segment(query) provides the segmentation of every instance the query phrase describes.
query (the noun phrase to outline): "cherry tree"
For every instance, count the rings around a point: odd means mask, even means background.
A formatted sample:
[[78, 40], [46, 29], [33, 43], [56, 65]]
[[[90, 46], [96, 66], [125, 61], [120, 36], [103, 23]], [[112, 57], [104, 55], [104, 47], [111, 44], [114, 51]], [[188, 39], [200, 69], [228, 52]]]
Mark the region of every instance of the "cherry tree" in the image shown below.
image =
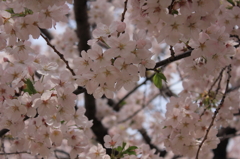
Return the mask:
[[236, 146], [239, 142], [238, 138], [240, 126], [239, 122], [240, 96], [239, 92], [240, 56], [240, 1], [236, 0], [116, 0], [43, 0], [39, 1], [27, 0], [0, 0], [0, 135], [1, 139], [0, 158], [34, 158], [109, 159], [171, 159], [175, 158], [190, 159], [226, 159], [240, 153]]

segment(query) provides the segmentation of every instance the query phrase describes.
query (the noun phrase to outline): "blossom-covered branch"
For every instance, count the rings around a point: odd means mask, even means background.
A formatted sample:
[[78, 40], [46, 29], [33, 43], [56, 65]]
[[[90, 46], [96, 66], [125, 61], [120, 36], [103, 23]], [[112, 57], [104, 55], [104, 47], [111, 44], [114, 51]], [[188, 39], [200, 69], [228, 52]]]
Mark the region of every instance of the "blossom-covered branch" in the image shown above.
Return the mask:
[[226, 97], [227, 91], [228, 89], [231, 76], [231, 65], [230, 65], [226, 68], [228, 68], [227, 72], [228, 76], [225, 89], [223, 96], [219, 104], [219, 105], [215, 111], [212, 117], [212, 119], [206, 131], [206, 133], [201, 142], [199, 145], [196, 155], [196, 159], [200, 158], [199, 157], [200, 150], [202, 147], [202, 146], [207, 139], [208, 137], [208, 133], [209, 135], [210, 130], [214, 124], [214, 122], [219, 111], [223, 105], [224, 101]]
[[76, 75], [72, 68], [70, 67], [68, 62], [64, 57], [64, 55], [59, 52], [55, 47], [56, 46], [53, 46], [47, 38], [42, 34], [41, 35], [45, 40], [47, 42], [47, 46], [48, 45], [53, 49], [55, 53], [57, 53], [61, 60], [66, 64], [66, 68], [70, 71], [73, 76], [75, 76]]

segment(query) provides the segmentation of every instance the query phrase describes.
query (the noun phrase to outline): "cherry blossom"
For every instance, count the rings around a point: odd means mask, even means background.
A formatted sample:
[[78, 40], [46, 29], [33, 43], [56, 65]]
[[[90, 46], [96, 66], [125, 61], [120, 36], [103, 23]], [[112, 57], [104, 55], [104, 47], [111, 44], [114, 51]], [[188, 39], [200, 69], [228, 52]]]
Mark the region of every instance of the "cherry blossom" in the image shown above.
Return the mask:
[[[0, 115], [1, 158], [64, 158], [66, 154], [68, 158], [95, 159], [163, 159], [175, 158], [179, 156], [183, 158], [216, 158], [220, 143], [232, 141], [237, 142], [235, 136], [239, 135], [239, 108], [240, 38], [239, 1], [201, 0], [181, 0], [177, 1], [161, 0], [126, 0], [122, 1], [110, 0], [75, 1], [71, 0], [42, 0], [38, 1], [24, 0], [1, 0], [0, 5]], [[228, 129], [232, 129], [234, 133], [228, 134]]]
[[121, 142], [122, 142], [121, 138], [119, 134], [116, 134], [112, 137], [108, 135], [104, 137], [105, 144], [103, 145], [107, 148], [114, 148], [118, 146], [120, 146]]

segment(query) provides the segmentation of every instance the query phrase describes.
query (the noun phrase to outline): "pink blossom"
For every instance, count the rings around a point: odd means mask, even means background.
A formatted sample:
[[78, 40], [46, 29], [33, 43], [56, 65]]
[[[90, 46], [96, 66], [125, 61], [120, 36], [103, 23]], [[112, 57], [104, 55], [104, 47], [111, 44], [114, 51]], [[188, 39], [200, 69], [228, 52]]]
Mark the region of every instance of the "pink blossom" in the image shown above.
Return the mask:
[[122, 141], [122, 140], [119, 134], [116, 134], [112, 137], [108, 135], [104, 136], [104, 143], [105, 141], [104, 146], [107, 148], [115, 148], [121, 145]]

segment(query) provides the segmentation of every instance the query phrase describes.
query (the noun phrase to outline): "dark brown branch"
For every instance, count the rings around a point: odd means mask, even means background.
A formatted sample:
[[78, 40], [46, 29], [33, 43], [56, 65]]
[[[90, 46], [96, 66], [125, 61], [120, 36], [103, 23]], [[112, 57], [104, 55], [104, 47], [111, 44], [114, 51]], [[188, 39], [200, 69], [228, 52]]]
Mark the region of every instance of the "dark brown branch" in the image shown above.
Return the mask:
[[159, 90], [161, 95], [166, 99], [173, 96], [176, 97], [178, 96], [168, 87], [170, 86], [165, 85], [167, 86], [164, 86], [160, 89]]
[[118, 102], [113, 108], [115, 111], [119, 111], [121, 106], [120, 106], [123, 101], [127, 98], [133, 93], [140, 87], [145, 84], [146, 84], [146, 82], [154, 76], [154, 74], [150, 77], [145, 79], [145, 81], [144, 81], [140, 84], [135, 87], [134, 89], [129, 92], [120, 100]]
[[171, 57], [173, 57], [174, 59], [175, 53], [173, 49], [173, 46], [170, 46]]
[[124, 10], [122, 14], [121, 21], [124, 22], [125, 16], [125, 14], [127, 10], [127, 6], [128, 0], [125, 0], [124, 5]]
[[[187, 51], [181, 54], [174, 56], [172, 56], [168, 58], [157, 63], [156, 64], [153, 70], [157, 70], [155, 69], [162, 66], [163, 66], [175, 61], [191, 56], [192, 50], [188, 50], [190, 51]], [[152, 78], [155, 75], [153, 75], [150, 77], [145, 79], [145, 81], [138, 85], [132, 90], [127, 94], [120, 100], [119, 101], [113, 108], [115, 111], [119, 111], [121, 106], [121, 103], [133, 93], [141, 86], [145, 84], [148, 80]], [[153, 69], [146, 69], [148, 70], [152, 70]]]
[[[87, 41], [91, 38], [90, 33], [90, 26], [88, 22], [87, 7], [87, 0], [74, 0], [74, 10], [77, 26], [77, 35], [79, 39], [78, 50], [79, 50], [79, 54], [81, 57], [81, 51], [84, 50], [86, 51], [91, 48], [89, 47], [91, 46], [87, 45]], [[108, 131], [96, 117], [96, 103], [95, 98], [91, 95], [90, 95], [85, 92], [84, 100], [85, 102], [86, 114], [85, 112], [86, 118], [87, 116], [89, 120], [93, 120], [93, 125], [91, 128], [96, 137], [96, 140], [103, 145], [104, 145], [104, 139], [103, 141], [104, 136], [108, 134]], [[83, 90], [80, 89], [80, 92], [84, 91]], [[78, 92], [73, 91], [76, 93]]]
[[[45, 35], [50, 42], [53, 38], [53, 37], [47, 29], [41, 29], [40, 27], [41, 32], [44, 34], [44, 37]], [[86, 89], [82, 87], [78, 86], [78, 87], [73, 93], [76, 95], [78, 95], [82, 93], [86, 92]], [[35, 73], [40, 79], [41, 75], [39, 73], [35, 72]]]
[[[124, 8], [121, 19], [121, 22], [124, 22], [125, 16], [126, 10], [127, 12], [127, 6], [128, 0], [125, 0], [124, 4]], [[119, 37], [120, 35], [120, 31], [117, 36]]]
[[217, 136], [219, 137], [220, 141], [220, 142], [217, 147], [217, 148], [213, 150], [214, 155], [213, 159], [227, 159], [227, 146], [229, 142], [229, 139], [233, 137], [239, 136], [240, 135], [235, 133], [238, 131], [234, 128], [229, 127], [225, 128], [221, 128], [218, 132]]
[[8, 132], [10, 131], [7, 129], [2, 129], [0, 132], [0, 137], [2, 137]]
[[41, 33], [44, 34], [45, 38], [46, 36], [50, 41], [54, 38], [53, 37], [50, 32], [46, 29], [42, 29], [40, 28]]
[[151, 149], [155, 149], [156, 150], [155, 154], [159, 154], [160, 152], [160, 156], [163, 157], [168, 153], [164, 150], [161, 150], [155, 145], [151, 143], [151, 139], [148, 135], [145, 129], [143, 128], [138, 131], [141, 133], [141, 134], [146, 143], [150, 146]]
[[127, 121], [131, 119], [136, 115], [147, 106], [157, 97], [160, 95], [158, 94], [157, 94], [151, 98], [146, 104], [143, 104], [141, 108], [140, 108], [131, 115], [123, 120], [122, 120], [117, 123], [122, 123]]
[[72, 68], [70, 67], [67, 60], [65, 59], [63, 54], [58, 51], [55, 47], [55, 46], [52, 45], [48, 39], [49, 38], [46, 38], [42, 33], [41, 35], [45, 40], [47, 42], [47, 46], [48, 45], [53, 49], [56, 54], [57, 52], [57, 54], [60, 58], [66, 65], [66, 68], [70, 71], [73, 76], [75, 76], [76, 75]]
[[78, 86], [78, 88], [72, 92], [76, 95], [80, 95], [79, 94], [87, 92], [86, 91], [86, 89], [82, 87]]
[[185, 58], [191, 56], [192, 50], [188, 50], [190, 51], [187, 51], [181, 54], [177, 55], [173, 56], [175, 57], [170, 57], [166, 59], [156, 63], [155, 67], [153, 68], [155, 69], [159, 67], [163, 66], [175, 61]]
[[[208, 95], [210, 96], [212, 95], [210, 95], [213, 88], [216, 84], [218, 81], [218, 85], [215, 91], [215, 93], [213, 97], [210, 98], [216, 99], [216, 97], [220, 89], [221, 85], [222, 78], [224, 70], [228, 67], [227, 66], [225, 67], [221, 70], [221, 71], [218, 76], [212, 84], [209, 90], [208, 91]], [[201, 114], [200, 117], [201, 118], [207, 110], [209, 108], [206, 107]]]
[[[221, 84], [222, 75], [223, 77], [223, 71], [228, 67], [224, 67], [219, 74], [219, 75], [213, 83], [210, 88], [208, 92], [209, 95], [210, 93], [212, 90], [212, 89], [217, 82], [218, 81], [220, 81]], [[220, 84], [218, 84], [218, 89], [217, 87], [216, 94], [217, 94], [220, 88]]]
[[228, 72], [227, 70], [228, 77], [227, 79], [225, 91], [219, 105], [215, 111], [213, 115], [212, 119], [208, 128], [207, 128], [205, 136], [204, 135], [203, 139], [198, 148], [196, 156], [196, 159], [198, 159], [200, 151], [201, 148], [204, 142], [206, 141], [211, 128], [213, 125], [217, 115], [223, 104], [226, 97], [227, 92], [231, 76], [230, 74], [231, 72], [231, 63], [228, 67]]
[[32, 153], [25, 151], [22, 152], [18, 152], [4, 153], [0, 153], [0, 155], [13, 155], [25, 153], [30, 154]]
[[221, 128], [218, 132], [217, 136], [219, 137], [220, 141], [221, 141], [232, 138], [240, 136], [239, 132], [238, 134], [236, 134], [237, 130], [235, 128], [227, 127], [225, 128]]
[[228, 89], [227, 93], [229, 93], [239, 89], [240, 87], [240, 85], [238, 85], [233, 87], [229, 89]]
[[177, 63], [176, 69], [178, 73], [181, 80], [182, 82], [183, 80], [184, 79], [178, 66], [178, 65]]
[[81, 51], [84, 50], [86, 51], [91, 48], [90, 47], [87, 43], [87, 42], [91, 37], [90, 30], [89, 32], [90, 26], [88, 22], [87, 5], [87, 0], [74, 0], [74, 11], [76, 20], [77, 28], [76, 32], [79, 39], [78, 48], [79, 52], [80, 50], [79, 54], [81, 57]]
[[85, 115], [87, 116], [89, 120], [93, 120], [93, 126], [91, 127], [96, 137], [96, 140], [103, 145], [104, 145], [104, 139], [103, 141], [104, 136], [108, 134], [108, 132], [106, 128], [102, 125], [101, 121], [99, 121], [96, 117], [96, 107], [95, 98], [93, 96], [86, 93], [85, 92], [85, 97], [84, 95], [85, 101], [85, 105], [86, 111]]
[[8, 159], [8, 156], [6, 155], [4, 142], [4, 138], [1, 138], [1, 150], [3, 151], [3, 155], [5, 155], [5, 159]]
[[175, 1], [176, 0], [172, 0], [171, 4], [170, 5], [169, 7], [168, 5], [168, 9], [170, 14], [174, 14], [174, 9], [173, 9]]

